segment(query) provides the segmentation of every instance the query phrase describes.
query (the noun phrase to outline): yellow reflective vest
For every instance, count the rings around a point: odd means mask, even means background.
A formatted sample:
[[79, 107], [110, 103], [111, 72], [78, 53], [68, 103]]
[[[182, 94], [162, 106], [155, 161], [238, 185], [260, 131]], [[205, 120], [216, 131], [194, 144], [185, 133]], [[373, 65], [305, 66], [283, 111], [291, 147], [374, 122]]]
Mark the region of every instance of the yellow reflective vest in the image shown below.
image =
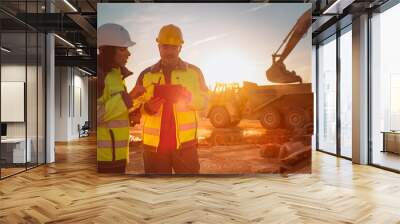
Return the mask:
[[[189, 104], [182, 102], [180, 102], [173, 104], [173, 109], [175, 120], [177, 149], [188, 147], [197, 146], [197, 134], [198, 116], [197, 111], [205, 108], [207, 101], [207, 88], [204, 83], [204, 79], [200, 69], [193, 65], [180, 61], [179, 66], [171, 72], [171, 84], [179, 84], [186, 88], [192, 95], [191, 101]], [[142, 106], [141, 112], [144, 121], [143, 130], [143, 144], [145, 149], [158, 151], [157, 150], [160, 140], [161, 118], [163, 109], [163, 105], [156, 114], [148, 114]], [[165, 84], [165, 79], [161, 69], [161, 65], [160, 62], [144, 70], [139, 77], [138, 81], [145, 87], [146, 91], [144, 95], [134, 100], [134, 108], [138, 108], [149, 100], [153, 97], [154, 89], [155, 84]]]
[[113, 68], [105, 77], [103, 94], [97, 99], [97, 116], [98, 120], [97, 131], [97, 163], [99, 172], [124, 172], [126, 164], [128, 160], [129, 148], [129, 122], [128, 109], [123, 99], [122, 95], [126, 90], [125, 84], [120, 69]]

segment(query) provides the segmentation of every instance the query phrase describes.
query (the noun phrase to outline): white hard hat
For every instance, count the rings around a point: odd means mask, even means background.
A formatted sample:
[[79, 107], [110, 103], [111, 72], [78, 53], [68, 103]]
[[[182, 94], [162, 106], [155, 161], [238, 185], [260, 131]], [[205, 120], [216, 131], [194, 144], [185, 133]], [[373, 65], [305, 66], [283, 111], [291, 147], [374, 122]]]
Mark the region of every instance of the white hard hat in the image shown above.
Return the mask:
[[97, 44], [98, 48], [102, 46], [107, 46], [126, 47], [130, 47], [136, 44], [136, 43], [131, 40], [130, 37], [129, 33], [125, 28], [120, 25], [111, 23], [107, 23], [99, 27], [97, 31]]

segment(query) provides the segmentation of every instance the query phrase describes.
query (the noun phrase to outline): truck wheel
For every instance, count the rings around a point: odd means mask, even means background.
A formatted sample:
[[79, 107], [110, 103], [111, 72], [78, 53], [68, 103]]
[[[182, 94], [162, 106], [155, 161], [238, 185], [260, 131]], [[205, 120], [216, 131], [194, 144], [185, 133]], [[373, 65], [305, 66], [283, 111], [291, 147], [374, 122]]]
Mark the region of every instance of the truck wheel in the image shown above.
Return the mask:
[[274, 108], [268, 108], [261, 114], [260, 121], [261, 124], [264, 128], [269, 129], [275, 129], [279, 127], [281, 123], [281, 116], [278, 110]]
[[285, 118], [286, 126], [290, 128], [299, 128], [303, 127], [306, 121], [306, 116], [305, 111], [300, 108], [292, 108], [288, 110], [285, 116]]
[[223, 107], [216, 107], [212, 109], [209, 116], [210, 120], [210, 121], [214, 127], [219, 128], [225, 128], [229, 126], [231, 122], [230, 121], [230, 116], [227, 110]]

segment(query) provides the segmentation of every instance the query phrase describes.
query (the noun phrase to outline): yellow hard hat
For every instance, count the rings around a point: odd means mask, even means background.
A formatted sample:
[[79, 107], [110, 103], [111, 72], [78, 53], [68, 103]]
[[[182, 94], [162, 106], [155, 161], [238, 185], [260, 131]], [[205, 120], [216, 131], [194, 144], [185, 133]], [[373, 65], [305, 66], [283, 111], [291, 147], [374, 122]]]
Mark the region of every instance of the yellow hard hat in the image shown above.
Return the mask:
[[159, 44], [175, 45], [178, 46], [182, 45], [184, 43], [182, 33], [179, 27], [176, 26], [172, 24], [168, 24], [170, 25], [163, 26], [160, 30], [159, 34], [156, 40]]

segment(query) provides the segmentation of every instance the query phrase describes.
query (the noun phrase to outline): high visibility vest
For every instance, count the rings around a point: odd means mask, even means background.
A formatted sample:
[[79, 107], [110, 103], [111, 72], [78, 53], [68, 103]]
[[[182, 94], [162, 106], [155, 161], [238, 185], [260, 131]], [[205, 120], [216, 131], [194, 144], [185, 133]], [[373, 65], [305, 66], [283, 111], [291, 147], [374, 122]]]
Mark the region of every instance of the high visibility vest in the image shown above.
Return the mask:
[[[197, 111], [205, 108], [207, 101], [207, 89], [202, 88], [200, 80], [203, 80], [202, 73], [197, 67], [185, 63], [185, 68], [180, 69], [176, 69], [171, 72], [171, 84], [179, 84], [186, 88], [192, 94], [191, 102], [187, 104], [183, 102], [173, 103], [173, 109], [175, 120], [177, 149], [194, 146], [197, 146], [197, 134], [198, 116]], [[156, 114], [153, 115], [146, 113], [143, 106], [141, 110], [144, 119], [143, 132], [143, 144], [145, 149], [157, 151], [159, 145], [160, 139], [161, 119], [163, 108], [162, 105], [160, 109]], [[142, 82], [146, 90], [145, 94], [134, 101], [134, 107], [138, 107], [148, 101], [153, 97], [154, 89], [155, 84], [165, 84], [164, 76], [161, 70], [151, 68], [144, 70]]]
[[128, 160], [129, 148], [129, 122], [128, 109], [121, 94], [126, 90], [120, 69], [112, 69], [106, 76], [104, 81], [105, 83], [103, 95], [98, 98], [97, 103], [97, 116], [98, 120], [97, 129], [97, 154], [98, 172], [124, 172], [126, 164]]

